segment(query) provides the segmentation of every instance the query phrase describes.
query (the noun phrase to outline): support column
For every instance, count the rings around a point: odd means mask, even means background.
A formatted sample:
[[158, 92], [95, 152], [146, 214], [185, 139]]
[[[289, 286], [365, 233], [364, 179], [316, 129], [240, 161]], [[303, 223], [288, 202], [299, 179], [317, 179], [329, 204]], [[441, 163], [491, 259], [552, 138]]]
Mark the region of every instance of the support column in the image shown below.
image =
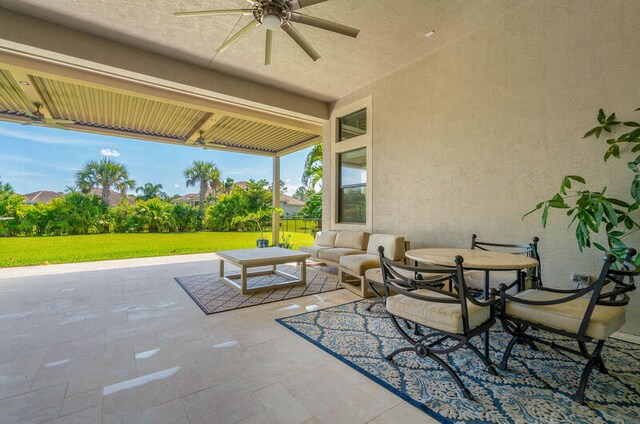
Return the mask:
[[[272, 186], [273, 190], [272, 197], [272, 204], [274, 208], [280, 208], [280, 157], [273, 157], [273, 182]], [[272, 244], [276, 245], [279, 241], [280, 215], [274, 211], [272, 219]]]

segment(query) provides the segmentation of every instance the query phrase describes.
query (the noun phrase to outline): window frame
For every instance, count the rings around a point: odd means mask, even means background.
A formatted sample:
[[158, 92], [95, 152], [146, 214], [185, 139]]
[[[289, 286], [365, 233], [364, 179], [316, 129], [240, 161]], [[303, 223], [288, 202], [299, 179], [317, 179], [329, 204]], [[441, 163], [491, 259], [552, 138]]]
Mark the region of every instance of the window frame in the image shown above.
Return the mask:
[[[339, 143], [351, 140], [360, 136], [351, 137], [346, 139], [341, 138], [344, 125], [342, 119], [349, 117], [363, 111], [365, 112], [365, 117], [369, 118], [368, 117], [368, 110], [365, 106], [364, 108], [360, 108], [352, 112], [345, 115], [342, 115], [337, 118], [337, 127], [336, 142]], [[366, 125], [364, 136], [368, 133], [369, 129], [368, 124], [368, 119], [365, 119], [365, 127]]]
[[[372, 180], [372, 141], [373, 131], [372, 122], [373, 114], [372, 95], [360, 100], [334, 110], [331, 115], [330, 122], [331, 137], [330, 142], [331, 174], [332, 180], [330, 193], [332, 206], [330, 210], [330, 228], [334, 230], [372, 231], [372, 203], [373, 199]], [[366, 148], [366, 168], [367, 174], [365, 188], [366, 192], [365, 215], [366, 219], [364, 223], [339, 222], [341, 216], [340, 209], [340, 154], [359, 149]], [[339, 119], [362, 109], [366, 109], [366, 124], [367, 130], [365, 134], [345, 140], [339, 142]]]
[[[337, 154], [337, 172], [338, 176], [337, 187], [337, 214], [338, 212], [337, 222], [341, 224], [358, 225], [366, 224], [366, 212], [365, 214], [365, 222], [353, 221], [348, 221], [342, 220], [342, 214], [343, 212], [341, 207], [343, 202], [343, 190], [351, 188], [365, 188], [365, 212], [367, 208], [366, 201], [368, 196], [367, 181], [360, 183], [342, 185], [342, 155], [351, 152], [365, 149], [365, 160], [367, 160], [366, 147], [362, 147], [356, 149], [343, 152]], [[368, 176], [368, 161], [365, 169]]]

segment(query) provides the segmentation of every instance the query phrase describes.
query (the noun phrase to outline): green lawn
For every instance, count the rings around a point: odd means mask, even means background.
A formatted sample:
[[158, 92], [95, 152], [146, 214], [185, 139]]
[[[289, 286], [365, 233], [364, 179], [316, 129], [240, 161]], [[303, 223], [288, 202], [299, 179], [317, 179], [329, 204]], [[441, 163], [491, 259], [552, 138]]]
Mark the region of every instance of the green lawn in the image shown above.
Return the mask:
[[[118, 259], [212, 252], [223, 250], [255, 247], [255, 241], [260, 234], [251, 232], [242, 233], [234, 232], [199, 232], [197, 233], [141, 234], [111, 234], [47, 237], [22, 237], [0, 238], [0, 267], [8, 267]], [[290, 233], [293, 248], [313, 244], [313, 235], [300, 233]], [[271, 234], [264, 234], [270, 239]]]

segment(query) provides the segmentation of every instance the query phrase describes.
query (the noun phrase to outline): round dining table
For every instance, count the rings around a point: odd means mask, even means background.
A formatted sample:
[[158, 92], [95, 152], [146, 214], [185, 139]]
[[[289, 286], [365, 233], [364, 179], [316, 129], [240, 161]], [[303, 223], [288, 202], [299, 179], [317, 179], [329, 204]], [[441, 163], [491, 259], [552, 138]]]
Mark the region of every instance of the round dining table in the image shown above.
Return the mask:
[[421, 249], [413, 249], [406, 252], [407, 257], [418, 262], [442, 266], [455, 267], [456, 265], [454, 258], [457, 256], [462, 256], [464, 260], [463, 267], [470, 269], [479, 269], [493, 271], [521, 270], [538, 266], [538, 261], [525, 255], [495, 251], [487, 251], [479, 249], [449, 248], [423, 248]]
[[[490, 271], [515, 271], [514, 281], [518, 280], [518, 291], [524, 290], [524, 282], [522, 270], [537, 267], [539, 263], [535, 258], [530, 257], [525, 254], [519, 254], [478, 249], [450, 248], [422, 248], [420, 249], [413, 249], [406, 252], [406, 257], [419, 263], [448, 267], [456, 267], [455, 257], [460, 255], [463, 259], [463, 266], [465, 270], [475, 270], [484, 271], [485, 276], [484, 299], [489, 298]], [[486, 357], [489, 358], [489, 332], [487, 331], [484, 338], [485, 344], [484, 348]]]

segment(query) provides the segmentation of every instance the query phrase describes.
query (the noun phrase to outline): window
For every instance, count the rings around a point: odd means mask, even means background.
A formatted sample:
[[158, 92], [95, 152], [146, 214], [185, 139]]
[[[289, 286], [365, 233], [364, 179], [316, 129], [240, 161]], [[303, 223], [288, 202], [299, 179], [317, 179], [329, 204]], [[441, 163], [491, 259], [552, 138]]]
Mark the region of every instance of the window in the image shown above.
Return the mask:
[[356, 137], [364, 135], [367, 133], [367, 109], [365, 108], [339, 118], [338, 119], [338, 134], [337, 141], [340, 142]]
[[350, 104], [333, 109], [330, 120], [331, 139], [327, 146], [331, 151], [330, 177], [331, 207], [327, 214], [326, 227], [332, 230], [372, 231], [373, 221], [372, 193], [373, 129], [372, 122], [373, 114], [373, 96], [368, 96]]
[[338, 206], [338, 222], [345, 223], [366, 223], [366, 204], [367, 170], [366, 147], [338, 154], [338, 175], [339, 179]]

